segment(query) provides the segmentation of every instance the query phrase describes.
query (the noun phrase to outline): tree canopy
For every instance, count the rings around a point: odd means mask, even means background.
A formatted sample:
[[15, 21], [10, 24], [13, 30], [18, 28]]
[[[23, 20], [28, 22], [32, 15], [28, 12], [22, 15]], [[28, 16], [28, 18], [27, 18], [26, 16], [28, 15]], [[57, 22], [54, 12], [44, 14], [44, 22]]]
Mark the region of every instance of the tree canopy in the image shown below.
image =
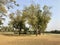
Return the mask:
[[[51, 15], [50, 8], [46, 5], [41, 9], [40, 5], [39, 4], [33, 5], [35, 4], [31, 4], [31, 5], [27, 7], [27, 5], [23, 10], [23, 11], [19, 13], [14, 13], [16, 14], [13, 13], [10, 15], [11, 21], [13, 24], [12, 24], [14, 28], [20, 29], [20, 30], [24, 27], [26, 20], [27, 22], [31, 27], [32, 25], [32, 27], [34, 30], [37, 36], [38, 32], [40, 35], [41, 32], [45, 32], [44, 31], [47, 27], [47, 23], [48, 25], [50, 18], [51, 20]], [[14, 16], [15, 14], [16, 16], [17, 17]], [[17, 12], [19, 12], [18, 10]], [[42, 11], [42, 9], [43, 9], [43, 10]], [[20, 32], [20, 31], [19, 30], [19, 32]]]
[[[2, 24], [2, 20], [3, 20], [5, 19], [1, 17], [6, 16], [8, 15], [6, 15], [9, 9], [14, 7], [15, 4], [15, 6], [19, 6], [16, 2], [16, 0], [0, 0], [0, 26]], [[13, 6], [13, 4], [14, 4], [14, 5]]]
[[42, 11], [39, 5], [40, 4], [35, 5], [31, 4], [29, 7], [25, 7], [24, 11], [23, 12], [23, 16], [27, 21], [28, 19], [28, 24], [32, 26], [36, 32], [36, 36], [38, 32], [41, 33], [39, 32], [44, 32], [44, 31], [47, 27], [47, 23], [48, 25], [50, 18], [51, 20], [51, 15], [50, 8], [49, 7], [45, 5], [43, 8], [43, 9]]

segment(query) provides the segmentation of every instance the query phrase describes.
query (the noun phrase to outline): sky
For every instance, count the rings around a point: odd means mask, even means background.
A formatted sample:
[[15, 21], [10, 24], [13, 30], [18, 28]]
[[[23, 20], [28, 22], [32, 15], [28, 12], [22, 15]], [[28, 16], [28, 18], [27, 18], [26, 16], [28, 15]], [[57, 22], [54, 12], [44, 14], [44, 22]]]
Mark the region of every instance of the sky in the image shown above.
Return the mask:
[[[17, 0], [17, 3], [21, 5], [19, 7], [16, 7], [14, 9], [10, 10], [10, 12], [16, 11], [18, 9], [18, 10], [21, 10], [24, 9], [24, 6], [29, 6], [32, 2], [33, 4], [40, 4], [41, 9], [44, 5], [46, 5], [51, 7], [53, 7], [51, 8], [51, 12], [52, 12], [51, 19], [50, 22], [48, 24], [46, 29], [47, 31], [51, 31], [51, 30], [60, 30], [60, 0], [33, 0], [33, 1], [32, 0]], [[9, 20], [8, 20], [8, 17], [6, 19], [5, 23], [4, 23], [4, 25], [7, 25], [7, 24]], [[33, 1], [35, 1], [33, 2]]]

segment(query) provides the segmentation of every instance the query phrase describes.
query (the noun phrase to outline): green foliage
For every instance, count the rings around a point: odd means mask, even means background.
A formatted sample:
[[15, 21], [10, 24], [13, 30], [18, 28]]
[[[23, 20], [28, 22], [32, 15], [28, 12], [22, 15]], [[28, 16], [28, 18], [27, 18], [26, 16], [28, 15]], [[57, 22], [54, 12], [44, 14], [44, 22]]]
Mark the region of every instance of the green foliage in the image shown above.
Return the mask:
[[[38, 32], [40, 33], [45, 31], [44, 30], [47, 28], [47, 23], [48, 25], [50, 18], [51, 20], [51, 15], [50, 8], [49, 7], [45, 5], [43, 8], [43, 10], [40, 9], [40, 5], [38, 3], [37, 5], [31, 4], [30, 6], [26, 7], [23, 9], [22, 13], [17, 10], [17, 13], [13, 14], [15, 13], [10, 14], [11, 22], [10, 22], [14, 28], [19, 29], [20, 29], [19, 32], [20, 35], [21, 29], [25, 29], [26, 29], [25, 24], [26, 20], [27, 22], [30, 26], [32, 26], [32, 27], [34, 30], [37, 36]], [[16, 15], [16, 16], [15, 17], [15, 15]], [[27, 30], [25, 30], [25, 31], [26, 31]]]
[[29, 7], [25, 7], [24, 11], [23, 12], [23, 16], [27, 21], [28, 19], [28, 24], [32, 26], [34, 29], [34, 30], [42, 32], [41, 31], [43, 32], [46, 28], [48, 23], [51, 18], [50, 15], [51, 17], [51, 13], [49, 11], [49, 7], [45, 5], [43, 8], [43, 11], [41, 10], [39, 5], [35, 5], [31, 4]]
[[12, 27], [8, 26], [10, 27], [6, 26], [2, 26], [0, 31], [3, 32], [13, 32], [14, 31]]
[[6, 15], [8, 11], [8, 10], [14, 7], [14, 6], [18, 6], [20, 5], [16, 3], [16, 0], [0, 0], [0, 24], [2, 24], [2, 22], [3, 18], [1, 17], [6, 16], [8, 15]]
[[3, 24], [1, 20], [0, 21], [0, 25]]
[[[20, 14], [20, 13], [17, 12], [16, 14], [17, 14], [15, 17], [13, 13], [11, 14], [10, 15], [11, 22], [10, 22], [15, 29], [19, 29], [19, 35], [22, 28], [23, 29], [25, 26], [24, 21], [25, 23], [25, 21]], [[17, 9], [17, 11], [18, 11], [18, 10]]]

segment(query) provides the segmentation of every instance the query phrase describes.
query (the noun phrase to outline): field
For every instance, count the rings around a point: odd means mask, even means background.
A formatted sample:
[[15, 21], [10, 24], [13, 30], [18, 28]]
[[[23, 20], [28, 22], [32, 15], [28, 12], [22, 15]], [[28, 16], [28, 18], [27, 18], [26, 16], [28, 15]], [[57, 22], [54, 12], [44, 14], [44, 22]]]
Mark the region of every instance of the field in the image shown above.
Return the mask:
[[44, 34], [46, 35], [42, 35], [38, 36], [40, 35], [36, 36], [34, 35], [26, 36], [12, 36], [0, 35], [0, 45], [60, 45], [60, 35], [58, 34]]

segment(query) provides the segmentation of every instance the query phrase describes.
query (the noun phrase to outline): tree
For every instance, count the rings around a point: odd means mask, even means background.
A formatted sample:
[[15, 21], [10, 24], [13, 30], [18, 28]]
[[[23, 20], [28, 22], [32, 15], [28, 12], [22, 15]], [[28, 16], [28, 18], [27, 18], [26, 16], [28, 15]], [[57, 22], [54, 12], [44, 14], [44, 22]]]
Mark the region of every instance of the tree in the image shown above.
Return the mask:
[[19, 31], [19, 34], [20, 36], [21, 30], [22, 29], [26, 26], [24, 24], [25, 20], [22, 18], [21, 13], [17, 13], [19, 12], [18, 9], [15, 17], [13, 12], [11, 15], [10, 13], [10, 17], [11, 21], [10, 22], [15, 29], [19, 29], [18, 33]]
[[39, 6], [31, 4], [29, 7], [25, 7], [24, 11], [23, 9], [23, 14], [22, 14], [23, 16], [26, 20], [27, 22], [28, 20], [28, 24], [32, 26], [36, 32], [36, 36], [37, 34], [37, 26], [36, 28], [37, 24], [37, 20], [38, 22], [36, 15], [37, 15], [37, 11], [41, 8]]
[[[18, 10], [17, 9], [17, 13], [14, 13], [10, 14], [10, 16], [11, 22], [10, 22], [14, 28], [19, 29], [19, 36], [21, 32], [21, 29], [26, 29], [25, 24], [26, 20], [27, 22], [31, 27], [32, 25], [32, 27], [34, 30], [37, 37], [38, 32], [40, 34], [42, 32], [44, 32], [45, 28], [46, 30], [47, 24], [48, 24], [50, 19], [51, 19], [51, 15], [50, 8], [49, 7], [45, 5], [43, 8], [43, 10], [40, 9], [40, 5], [38, 4], [36, 5], [32, 4], [29, 6], [24, 8], [22, 12], [22, 13]], [[26, 30], [25, 31], [26, 33]]]
[[28, 24], [32, 26], [36, 32], [36, 36], [38, 33], [39, 31], [39, 33], [44, 32], [44, 31], [46, 28], [48, 23], [51, 18], [50, 14], [51, 16], [51, 13], [49, 11], [49, 7], [48, 6], [44, 6], [43, 11], [41, 10], [39, 5], [38, 4], [36, 5], [32, 4], [28, 7], [25, 7], [24, 11], [23, 9], [23, 14], [22, 14], [26, 21], [28, 21]]
[[2, 20], [6, 20], [2, 17], [5, 16], [6, 11], [7, 12], [4, 6], [2, 6], [4, 5], [0, 3], [0, 26], [2, 23], [3, 25]]
[[[1, 21], [5, 19], [1, 17], [6, 16], [8, 10], [6, 9], [10, 9], [14, 7], [15, 4], [15, 6], [19, 6], [16, 2], [16, 0], [0, 0], [0, 22], [1, 22], [3, 22]], [[2, 23], [0, 23], [1, 25]], [[13, 4], [14, 4], [14, 5], [13, 6]]]
[[51, 18], [51, 12], [50, 11], [51, 7], [48, 7], [46, 4], [43, 8], [42, 21], [43, 19], [42, 27], [42, 31], [44, 34], [44, 31], [47, 27], [47, 25], [49, 22]]
[[[17, 6], [19, 5], [16, 3], [16, 0], [0, 0], [0, 13], [4, 14], [7, 13], [7, 9], [13, 8], [14, 7], [14, 5]], [[13, 5], [13, 4], [15, 4]]]
[[10, 27], [6, 26], [2, 26], [0, 31], [5, 32], [13, 32], [13, 28], [9, 26]]

